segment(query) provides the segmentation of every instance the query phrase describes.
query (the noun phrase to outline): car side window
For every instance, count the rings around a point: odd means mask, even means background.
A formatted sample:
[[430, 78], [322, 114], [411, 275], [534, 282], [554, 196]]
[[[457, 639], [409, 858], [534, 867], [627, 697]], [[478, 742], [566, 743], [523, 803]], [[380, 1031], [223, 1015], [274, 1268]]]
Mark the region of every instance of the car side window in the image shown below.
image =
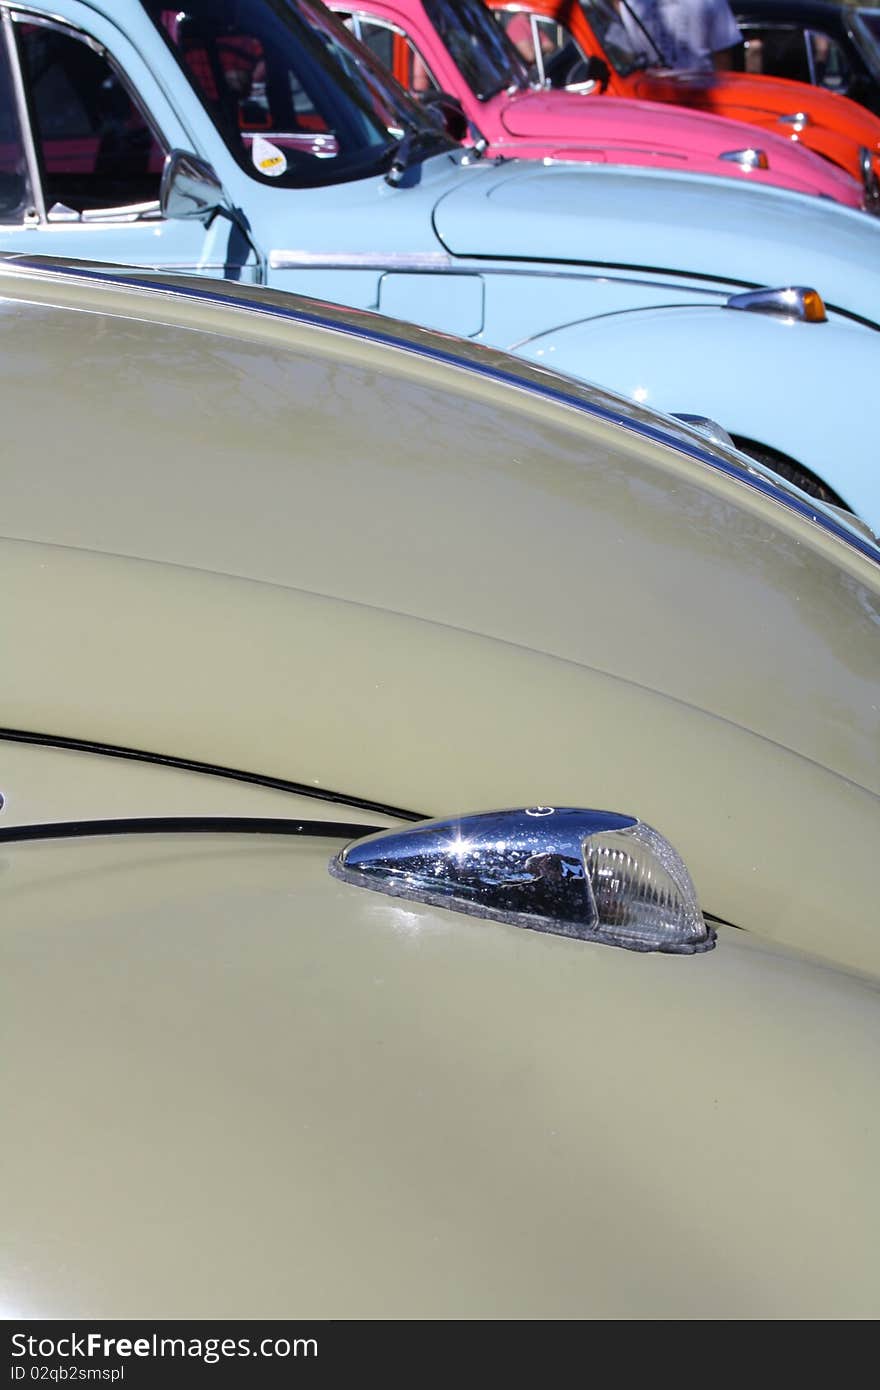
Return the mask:
[[407, 34], [396, 25], [362, 14], [353, 14], [345, 21], [355, 36], [368, 47], [375, 57], [409, 93], [416, 95], [440, 90], [440, 86], [423, 57]]
[[166, 153], [145, 115], [103, 50], [93, 41], [66, 28], [21, 18], [15, 27], [47, 209], [71, 209], [80, 213], [158, 202], [160, 178]]
[[529, 68], [530, 76], [535, 80], [539, 77], [537, 59], [538, 50], [541, 45], [536, 27], [537, 17], [526, 10], [506, 10], [494, 12], [494, 16]]
[[495, 17], [528, 67], [531, 80], [556, 88], [580, 80], [578, 71], [585, 63], [584, 54], [566, 26], [549, 17], [522, 10], [495, 11]]
[[852, 77], [851, 67], [841, 44], [830, 36], [820, 31], [806, 30], [806, 37], [809, 56], [815, 84], [840, 93], [846, 93], [850, 85]]
[[534, 20], [537, 40], [536, 57], [541, 81], [554, 88], [567, 86], [584, 80], [586, 76], [586, 58], [570, 31], [563, 25], [547, 17], [535, 15]]
[[31, 203], [31, 199], [26, 160], [8, 55], [5, 43], [0, 34], [0, 223], [21, 222]]
[[735, 65], [749, 73], [779, 76], [808, 83], [812, 81], [805, 37], [801, 28], [786, 25], [760, 26], [740, 24], [744, 41], [739, 60]]

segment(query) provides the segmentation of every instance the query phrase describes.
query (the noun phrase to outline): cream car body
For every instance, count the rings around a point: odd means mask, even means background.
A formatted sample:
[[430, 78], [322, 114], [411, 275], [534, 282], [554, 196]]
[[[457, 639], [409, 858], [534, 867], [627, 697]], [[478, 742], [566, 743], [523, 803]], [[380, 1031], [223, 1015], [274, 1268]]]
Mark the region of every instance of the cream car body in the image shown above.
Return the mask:
[[[4, 1146], [2, 1285], [13, 1316], [876, 1316], [880, 1308], [878, 1061], [878, 563], [868, 544], [730, 455], [625, 402], [451, 339], [242, 287], [141, 286], [108, 276], [7, 267], [0, 271], [4, 409], [0, 821]], [[606, 807], [653, 823], [686, 858], [704, 909], [719, 921], [717, 949], [699, 957], [640, 956], [365, 892], [330, 877], [327, 861], [363, 827], [532, 802]], [[323, 823], [315, 837], [220, 832], [213, 817], [304, 817]], [[203, 817], [202, 833], [92, 835], [90, 820]], [[84, 832], [53, 842], [25, 829], [50, 822]]]

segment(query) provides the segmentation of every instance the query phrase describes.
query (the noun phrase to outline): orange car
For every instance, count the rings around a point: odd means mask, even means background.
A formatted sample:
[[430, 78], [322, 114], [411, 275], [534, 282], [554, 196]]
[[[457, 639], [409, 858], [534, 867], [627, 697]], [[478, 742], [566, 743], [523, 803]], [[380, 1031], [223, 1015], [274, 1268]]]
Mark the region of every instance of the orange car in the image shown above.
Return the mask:
[[801, 82], [734, 71], [689, 72], [665, 68], [662, 54], [656, 49], [656, 62], [646, 59], [644, 49], [654, 46], [622, 0], [487, 0], [522, 55], [535, 67], [537, 79], [554, 87], [573, 86], [644, 100], [655, 100], [711, 112], [786, 134], [863, 180], [869, 201], [880, 202], [880, 118], [846, 97]]

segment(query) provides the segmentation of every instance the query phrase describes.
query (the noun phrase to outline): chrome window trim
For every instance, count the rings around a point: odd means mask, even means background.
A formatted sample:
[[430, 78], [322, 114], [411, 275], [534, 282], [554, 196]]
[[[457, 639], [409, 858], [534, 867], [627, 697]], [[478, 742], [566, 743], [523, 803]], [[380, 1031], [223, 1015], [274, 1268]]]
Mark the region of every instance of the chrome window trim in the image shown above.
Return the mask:
[[362, 21], [388, 30], [404, 40], [421, 63], [434, 87], [438, 91], [443, 91], [442, 85], [438, 80], [415, 39], [398, 24], [384, 17], [353, 9], [349, 10], [332, 5], [328, 6], [334, 14], [341, 18], [343, 13], [348, 14], [350, 19], [357, 27], [352, 31], [357, 39], [369, 47], [367, 40], [362, 36], [361, 27]]
[[[45, 225], [47, 219], [46, 208], [39, 163], [39, 159], [31, 123], [19, 53], [14, 31], [13, 19], [9, 10], [4, 8], [2, 14], [3, 43], [6, 50], [28, 173], [30, 197], [33, 205], [34, 218]], [[22, 219], [22, 225], [28, 225], [28, 214], [27, 209]]]
[[804, 28], [803, 33], [807, 62], [811, 85], [818, 85], [816, 75], [815, 62], [811, 37], [812, 31]]
[[106, 54], [105, 46], [98, 40], [87, 34], [83, 31], [79, 31], [74, 24], [60, 16], [48, 16], [36, 13], [14, 5], [10, 11], [13, 23], [26, 23], [63, 33], [68, 33], [72, 31], [93, 51], [102, 56]]
[[[836, 36], [820, 29], [810, 28], [805, 28], [804, 33], [807, 46], [808, 59], [810, 64], [811, 78], [814, 85], [833, 92], [838, 89], [828, 87], [817, 79], [815, 71], [815, 63], [813, 39], [821, 36], [841, 54], [845, 69], [846, 75], [851, 78], [855, 76], [854, 66], [844, 46]], [[839, 95], [846, 95], [846, 91], [840, 91]]]
[[532, 11], [529, 16], [530, 30], [535, 61], [537, 77], [542, 87], [546, 85], [547, 81], [543, 59], [543, 52], [538, 24], [538, 16]]
[[[385, 29], [407, 40], [412, 43], [413, 41], [400, 25], [382, 16], [358, 10], [346, 10], [342, 11], [348, 14], [350, 19], [357, 24], [357, 31], [356, 36], [362, 43], [367, 41], [363, 39], [360, 26], [362, 22], [373, 25], [378, 28]], [[339, 10], [334, 6], [333, 13], [340, 14]]]
[[53, 266], [47, 258], [29, 267], [25, 257], [16, 262], [16, 270], [54, 273], [58, 276], [143, 290], [169, 298], [202, 300], [276, 319], [299, 322], [363, 342], [376, 342], [400, 351], [460, 369], [558, 403], [673, 449], [757, 491], [833, 536], [880, 568], [880, 547], [861, 538], [847, 526], [780, 487], [748, 466], [745, 459], [742, 465], [701, 448], [697, 440], [686, 439], [653, 424], [621, 414], [608, 407], [585, 400], [559, 386], [530, 381], [493, 364], [464, 360], [451, 350], [409, 340], [383, 328], [371, 329], [330, 319], [319, 312], [297, 307], [270, 305], [246, 298], [236, 298], [202, 285], [163, 285], [158, 281], [86, 267], [63, 265]]

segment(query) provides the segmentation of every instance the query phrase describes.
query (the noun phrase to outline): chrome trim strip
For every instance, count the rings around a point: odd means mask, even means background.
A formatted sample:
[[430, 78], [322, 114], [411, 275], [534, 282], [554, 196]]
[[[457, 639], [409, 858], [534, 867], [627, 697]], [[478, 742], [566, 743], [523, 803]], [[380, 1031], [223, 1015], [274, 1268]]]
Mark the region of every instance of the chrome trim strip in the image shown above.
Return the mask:
[[797, 132], [799, 132], [812, 123], [809, 113], [802, 111], [779, 116], [777, 123], [791, 127]]
[[749, 147], [722, 152], [718, 157], [722, 160], [734, 163], [744, 169], [758, 169], [765, 170], [770, 167], [769, 160], [764, 150], [758, 147]]
[[29, 24], [60, 32], [68, 36], [72, 35], [83, 42], [96, 53], [104, 57], [106, 51], [104, 45], [92, 36], [76, 27], [70, 20], [60, 16], [41, 14], [16, 6], [12, 11], [12, 18], [16, 22]]
[[865, 195], [865, 206], [867, 211], [877, 213], [880, 202], [880, 182], [874, 170], [873, 160], [871, 152], [866, 146], [859, 146], [859, 163]]
[[277, 249], [269, 252], [269, 268], [276, 270], [301, 269], [355, 269], [385, 271], [392, 270], [447, 271], [453, 266], [452, 256], [444, 252], [406, 253], [314, 252]]
[[672, 416], [702, 433], [712, 442], [735, 450], [736, 446], [730, 434], [716, 421], [710, 417], [690, 413], [672, 412]]
[[[442, 253], [336, 253], [275, 251], [270, 253], [270, 266], [274, 269], [369, 269], [378, 271], [417, 270], [427, 273], [478, 274], [482, 276], [534, 277], [545, 276], [550, 278], [605, 282], [611, 279], [620, 284], [656, 287], [658, 275], [672, 281], [694, 278], [689, 273], [659, 269], [651, 278], [630, 275], [609, 274], [619, 267], [599, 265], [595, 270], [568, 270], [562, 262], [537, 262], [523, 264], [523, 257], [515, 264], [498, 257], [491, 264], [477, 257], [453, 256]], [[721, 301], [728, 291], [720, 286], [743, 283], [712, 276], [703, 276], [720, 287], [710, 289], [688, 284], [688, 293]], [[677, 288], [674, 283], [664, 288]]]
[[[673, 448], [759, 492], [831, 534], [876, 565], [880, 566], [880, 547], [862, 539], [843, 525], [751, 470], [745, 462], [741, 466], [700, 448], [696, 440], [692, 442], [644, 421], [636, 420], [556, 387], [526, 380], [500, 367], [461, 359], [454, 351], [413, 342], [390, 331], [377, 328], [373, 330], [335, 320], [299, 307], [282, 308], [243, 298], [234, 298], [200, 284], [165, 286], [134, 276], [114, 274], [90, 267], [53, 266], [46, 262], [29, 266], [26, 256], [15, 260], [16, 269], [55, 273], [59, 276], [158, 292], [171, 298], [199, 299], [277, 319], [304, 323], [362, 341], [372, 341], [434, 361], [468, 371], [567, 406], [585, 414], [621, 426], [632, 433]], [[376, 315], [377, 324], [383, 322], [382, 315]]]
[[38, 154], [32, 130], [18, 48], [12, 18], [8, 10], [3, 9], [2, 14], [3, 34], [9, 61], [17, 116], [19, 121], [31, 188], [30, 192], [40, 221], [46, 223], [47, 215]]

